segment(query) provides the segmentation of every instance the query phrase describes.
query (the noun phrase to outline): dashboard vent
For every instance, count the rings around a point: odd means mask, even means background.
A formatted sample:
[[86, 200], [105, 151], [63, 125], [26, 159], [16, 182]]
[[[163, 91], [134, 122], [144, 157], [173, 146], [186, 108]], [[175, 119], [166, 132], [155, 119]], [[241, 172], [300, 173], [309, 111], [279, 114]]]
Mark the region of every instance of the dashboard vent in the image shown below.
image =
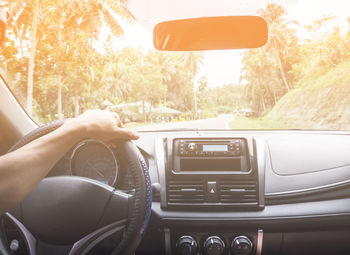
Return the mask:
[[169, 205], [186, 204], [201, 204], [205, 202], [205, 189], [204, 183], [203, 181], [189, 180], [184, 180], [178, 181], [173, 180], [168, 182], [167, 189], [167, 197], [168, 203]]
[[219, 188], [219, 197], [220, 203], [225, 204], [258, 204], [258, 197], [257, 182], [254, 180], [241, 180], [234, 179], [232, 180], [220, 180], [218, 190]]

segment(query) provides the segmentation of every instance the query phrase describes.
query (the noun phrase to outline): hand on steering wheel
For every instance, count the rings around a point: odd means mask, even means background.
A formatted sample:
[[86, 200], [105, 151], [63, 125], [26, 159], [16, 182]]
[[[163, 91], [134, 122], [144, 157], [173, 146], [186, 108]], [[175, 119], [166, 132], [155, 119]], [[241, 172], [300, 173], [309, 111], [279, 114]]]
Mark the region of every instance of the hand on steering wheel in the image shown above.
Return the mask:
[[[137, 247], [147, 226], [150, 215], [151, 203], [151, 184], [147, 166], [141, 154], [133, 143], [124, 140], [114, 141], [118, 148], [118, 153], [122, 153], [122, 157], [135, 182], [135, 192], [132, 196], [107, 185], [87, 178], [69, 176], [51, 177], [44, 179], [39, 185], [21, 204], [19, 215], [6, 215], [26, 234], [28, 246], [31, 254], [37, 254], [35, 249], [37, 242], [42, 241], [53, 244], [73, 245], [69, 254], [86, 254], [95, 246], [104, 239], [118, 232], [123, 232], [123, 240], [113, 249], [112, 254], [133, 254]], [[88, 112], [73, 120], [59, 121], [40, 127], [22, 138], [12, 149], [12, 151], [54, 130], [63, 125], [68, 128], [73, 128], [78, 123], [85, 126], [86, 136], [105, 141], [115, 138], [138, 138], [137, 134], [123, 129], [118, 116], [111, 113], [94, 111]], [[0, 251], [7, 255], [6, 251], [1, 250], [1, 246], [6, 247], [4, 240], [0, 235]], [[105, 115], [104, 114], [113, 114], [113, 119]], [[101, 129], [106, 130], [104, 134]]]

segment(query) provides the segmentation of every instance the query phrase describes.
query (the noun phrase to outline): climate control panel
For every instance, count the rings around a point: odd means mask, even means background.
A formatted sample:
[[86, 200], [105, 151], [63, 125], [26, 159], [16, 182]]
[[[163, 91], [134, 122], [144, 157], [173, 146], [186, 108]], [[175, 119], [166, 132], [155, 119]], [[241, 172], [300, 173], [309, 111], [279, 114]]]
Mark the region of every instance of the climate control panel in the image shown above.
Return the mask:
[[256, 250], [256, 233], [250, 232], [246, 234], [230, 233], [219, 233], [210, 235], [202, 233], [194, 232], [189, 234], [181, 235], [176, 235], [175, 240], [175, 254], [180, 255], [253, 255]]

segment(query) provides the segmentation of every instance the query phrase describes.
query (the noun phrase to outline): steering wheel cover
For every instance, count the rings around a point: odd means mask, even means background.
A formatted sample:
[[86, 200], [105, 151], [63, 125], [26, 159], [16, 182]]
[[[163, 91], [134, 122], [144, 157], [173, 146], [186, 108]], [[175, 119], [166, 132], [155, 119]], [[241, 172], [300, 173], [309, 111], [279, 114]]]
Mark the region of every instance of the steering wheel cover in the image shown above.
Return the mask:
[[[133, 142], [121, 141], [116, 141], [114, 142], [123, 143], [123, 149], [125, 149], [125, 160], [130, 169], [135, 181], [135, 187], [134, 204], [129, 218], [128, 216], [128, 222], [124, 237], [121, 242], [111, 254], [133, 254], [142, 238], [147, 228], [151, 213], [152, 197], [152, 187], [148, 167], [142, 155]], [[64, 122], [64, 120], [59, 120], [42, 126], [34, 130], [23, 137], [13, 146], [10, 148], [9, 152], [13, 151], [36, 139], [49, 133], [60, 127]], [[4, 239], [0, 237], [0, 242], [4, 243]], [[140, 215], [144, 215], [144, 217], [140, 217]]]
[[146, 176], [146, 186], [148, 190], [147, 193], [150, 195], [148, 195], [146, 200], [147, 206], [147, 210], [144, 223], [142, 228], [141, 231], [141, 236], [143, 237], [145, 233], [148, 226], [151, 214], [152, 204], [152, 196], [153, 198], [152, 191], [152, 183], [151, 181], [148, 167], [142, 155], [140, 153], [139, 160], [145, 173], [147, 173]]

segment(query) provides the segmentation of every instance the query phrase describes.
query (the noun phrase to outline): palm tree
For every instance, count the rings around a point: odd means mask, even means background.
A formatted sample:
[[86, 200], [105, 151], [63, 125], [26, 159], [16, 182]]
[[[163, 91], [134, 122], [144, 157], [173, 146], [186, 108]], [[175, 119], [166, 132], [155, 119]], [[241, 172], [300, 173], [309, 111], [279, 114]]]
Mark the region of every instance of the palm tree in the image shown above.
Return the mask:
[[30, 115], [32, 114], [33, 90], [33, 79], [34, 73], [35, 55], [37, 44], [37, 30], [40, 17], [40, 4], [39, 0], [23, 0], [16, 3], [12, 2], [10, 5], [10, 13], [11, 13], [9, 22], [13, 24], [15, 29], [15, 34], [21, 37], [22, 42], [28, 32], [30, 34], [29, 49], [29, 56], [27, 78], [27, 100], [26, 107], [27, 111]]
[[[123, 34], [123, 30], [120, 25], [115, 16], [118, 15], [129, 20], [135, 19], [125, 6], [126, 0], [119, 1], [119, 4], [111, 0], [99, 0], [95, 1], [91, 0], [84, 1], [80, 0], [51, 1], [29, 0], [23, 0], [18, 3], [13, 5], [12, 20], [16, 27], [15, 32], [22, 37], [22, 41], [30, 31], [29, 55], [27, 85], [27, 103], [26, 107], [29, 114], [32, 114], [34, 69], [38, 38], [40, 35], [41, 41], [46, 43], [50, 42], [52, 46], [63, 49], [67, 48], [61, 52], [66, 52], [68, 46], [67, 41], [79, 37], [79, 33], [82, 31], [91, 35], [88, 43], [92, 46], [103, 26], [107, 26], [110, 30], [113, 36], [119, 36]], [[58, 87], [58, 115], [62, 116], [61, 102], [60, 102], [62, 87]]]
[[194, 78], [199, 70], [200, 65], [203, 63], [204, 57], [204, 56], [203, 52], [187, 52], [183, 53], [183, 60], [185, 68], [189, 71], [188, 72], [193, 74], [193, 76]]
[[275, 76], [276, 65], [271, 68], [271, 60], [263, 49], [259, 48], [246, 51], [243, 56], [242, 63], [243, 64], [241, 72], [241, 83], [243, 80], [247, 83], [244, 88], [245, 96], [251, 104], [255, 111], [262, 113], [266, 112], [267, 108], [272, 106], [276, 103], [278, 94], [278, 89], [273, 82], [274, 81], [271, 77]]
[[[183, 62], [184, 62], [184, 66], [188, 73], [191, 75], [192, 79], [195, 78], [203, 61], [204, 57], [204, 56], [203, 52], [185, 52], [183, 56], [184, 57]], [[193, 112], [194, 110], [194, 118], [197, 119], [197, 111], [198, 113], [197, 104], [197, 93], [196, 84], [194, 84], [193, 89], [193, 97], [194, 101], [193, 103], [194, 107]]]
[[35, 53], [36, 49], [37, 39], [36, 32], [37, 34], [37, 28], [39, 17], [39, 8], [40, 8], [39, 4], [39, 0], [35, 0], [34, 8], [33, 9], [33, 15], [31, 33], [31, 42], [30, 55], [28, 67], [27, 90], [27, 107], [26, 107], [29, 114], [32, 115], [33, 86], [34, 68]]
[[[78, 31], [83, 31], [91, 35], [90, 42], [90, 48], [93, 44], [93, 40], [96, 39], [104, 24], [106, 24], [110, 30], [112, 35], [117, 37], [123, 35], [123, 30], [119, 23], [114, 15], [119, 15], [130, 20], [133, 18], [130, 12], [111, 1], [107, 2], [102, 0], [96, 1], [90, 0], [86, 2], [78, 1], [69, 1], [65, 4], [64, 8], [67, 19], [61, 21], [58, 28], [59, 33], [58, 42], [61, 47], [64, 47], [63, 41], [70, 40], [80, 33]], [[79, 115], [79, 95], [75, 94], [73, 98], [75, 109], [75, 115]], [[57, 9], [56, 17], [60, 17], [62, 14], [62, 10]], [[58, 109], [59, 117], [62, 109]], [[61, 98], [58, 94], [58, 102]], [[112, 10], [110, 6], [114, 7]], [[58, 91], [60, 94], [60, 87]], [[58, 106], [62, 105], [60, 102]], [[89, 82], [93, 82], [93, 78], [92, 80]]]
[[291, 29], [289, 25], [292, 23], [297, 24], [297, 22], [293, 20], [288, 20], [285, 18], [286, 12], [284, 8], [280, 5], [273, 3], [268, 3], [267, 8], [258, 10], [258, 14], [262, 16], [267, 21], [269, 29], [269, 39], [265, 47], [265, 48], [270, 54], [275, 55], [280, 71], [283, 82], [288, 92], [290, 90], [290, 86], [287, 80], [284, 68], [283, 61], [283, 56], [288, 54], [288, 47], [293, 40], [295, 43], [295, 30]]

